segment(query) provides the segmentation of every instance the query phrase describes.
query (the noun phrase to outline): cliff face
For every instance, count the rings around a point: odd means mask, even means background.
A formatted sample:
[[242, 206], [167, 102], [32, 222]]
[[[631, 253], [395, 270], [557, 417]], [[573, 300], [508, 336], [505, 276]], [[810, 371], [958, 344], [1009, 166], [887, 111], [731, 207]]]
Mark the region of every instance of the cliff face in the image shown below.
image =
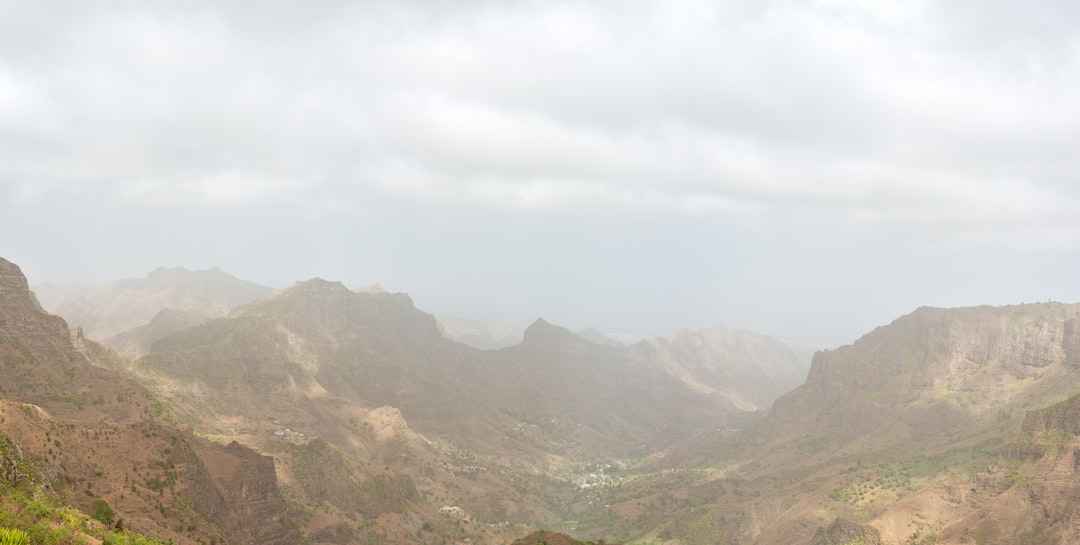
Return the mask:
[[[0, 257], [0, 340], [8, 344], [18, 343], [22, 353], [33, 353], [38, 360], [66, 360], [72, 351], [68, 339], [68, 326], [62, 318], [48, 314], [42, 308], [34, 295], [29, 289], [28, 283], [18, 266]], [[25, 354], [21, 354], [26, 359], [30, 358]]]
[[1059, 430], [1075, 435], [1080, 435], [1080, 396], [1074, 396], [1064, 401], [1045, 408], [1028, 412], [1023, 422], [1022, 429], [1028, 432], [1045, 432], [1049, 430]]
[[92, 366], [74, 346], [66, 323], [62, 318], [46, 313], [29, 290], [27, 280], [15, 264], [0, 258], [0, 376], [0, 393], [7, 398], [43, 407], [55, 416], [90, 422], [103, 418], [112, 421], [136, 419], [145, 408], [141, 403], [121, 403], [117, 401], [143, 389], [135, 382], [117, 378], [112, 374]]
[[286, 518], [286, 505], [279, 492], [273, 458], [261, 455], [235, 441], [224, 448], [198, 441], [191, 446], [196, 457], [193, 464], [191, 497], [193, 509], [203, 517], [217, 522], [232, 535], [242, 537], [244, 542], [262, 545], [283, 545], [296, 543], [299, 537]]
[[1071, 372], [1080, 363], [1080, 305], [1043, 304], [955, 309], [922, 308], [868, 334], [851, 345], [816, 354], [805, 384], [775, 401], [772, 415], [777, 424], [806, 422], [809, 417], [836, 432], [854, 434], [879, 426], [883, 417], [898, 416], [906, 421], [934, 426], [943, 433], [956, 426], [964, 426], [1016, 404], [1023, 405], [1036, 397], [1062, 395], [1076, 380]]

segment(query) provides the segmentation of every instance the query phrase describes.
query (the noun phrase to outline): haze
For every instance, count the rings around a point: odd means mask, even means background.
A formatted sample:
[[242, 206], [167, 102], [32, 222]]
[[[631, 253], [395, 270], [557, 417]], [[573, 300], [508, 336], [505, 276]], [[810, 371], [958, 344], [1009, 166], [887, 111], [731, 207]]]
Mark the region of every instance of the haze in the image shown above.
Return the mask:
[[157, 266], [211, 267], [274, 287], [315, 276], [406, 291], [426, 311], [529, 322], [537, 316], [568, 327], [653, 335], [717, 322], [803, 341], [840, 344], [917, 307], [1080, 300], [1080, 184], [1080, 7], [1072, 2], [919, 1], [715, 2], [475, 2], [0, 2], [0, 247], [34, 282], [106, 281], [145, 274]]

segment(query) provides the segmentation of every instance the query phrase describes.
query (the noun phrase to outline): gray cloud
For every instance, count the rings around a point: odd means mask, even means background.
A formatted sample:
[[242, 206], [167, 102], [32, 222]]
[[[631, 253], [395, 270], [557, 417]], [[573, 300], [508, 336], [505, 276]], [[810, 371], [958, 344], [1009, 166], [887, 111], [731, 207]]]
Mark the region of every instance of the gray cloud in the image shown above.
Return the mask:
[[[544, 304], [559, 304], [571, 325], [659, 330], [715, 321], [834, 343], [920, 304], [1004, 303], [1021, 298], [1077, 298], [1068, 285], [1024, 276], [1016, 265], [988, 271], [1012, 254], [1047, 267], [1068, 266], [1080, 247], [1080, 165], [1073, 156], [1080, 147], [1080, 11], [1069, 2], [788, 1], [478, 2], [128, 2], [6, 3], [0, 6], [0, 202], [4, 242], [48, 280], [87, 274], [139, 274], [159, 264], [216, 265], [276, 285], [315, 275], [388, 283], [459, 314], [539, 314]], [[95, 264], [55, 259], [72, 231], [96, 237]], [[835, 292], [838, 325], [831, 329], [815, 314]], [[904, 285], [872, 309], [865, 299], [883, 284]], [[40, 241], [24, 234], [19, 222], [51, 222]], [[982, 292], [948, 278], [991, 275]], [[635, 298], [649, 319], [626, 320], [625, 300]]]

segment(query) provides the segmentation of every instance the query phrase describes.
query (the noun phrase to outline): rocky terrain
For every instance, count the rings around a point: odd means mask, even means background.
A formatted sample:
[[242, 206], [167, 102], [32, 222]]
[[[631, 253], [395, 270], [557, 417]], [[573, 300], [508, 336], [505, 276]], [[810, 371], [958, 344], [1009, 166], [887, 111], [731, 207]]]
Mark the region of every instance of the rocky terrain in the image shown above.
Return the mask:
[[175, 426], [168, 408], [155, 398], [154, 394], [137, 383], [92, 365], [74, 344], [65, 321], [42, 310], [17, 266], [0, 258], [0, 383], [3, 387], [0, 403], [0, 432], [7, 447], [1, 464], [8, 469], [22, 463], [33, 469], [39, 480], [20, 480], [16, 474], [5, 472], [5, 486], [25, 487], [34, 497], [50, 495], [88, 511], [94, 500], [105, 500], [128, 527], [178, 543], [196, 543], [212, 539], [238, 543], [294, 543], [297, 536], [287, 520], [286, 506], [279, 493], [272, 460], [238, 444], [221, 446]]
[[518, 343], [483, 350], [447, 338], [446, 325], [418, 309], [407, 295], [313, 279], [241, 304], [215, 318], [165, 306], [105, 346], [40, 309], [15, 265], [3, 261], [0, 289], [0, 420], [3, 433], [43, 470], [49, 491], [84, 509], [103, 498], [131, 525], [177, 542], [284, 543], [581, 543], [617, 540], [636, 543], [725, 544], [987, 544], [1076, 542], [1080, 475], [1080, 306], [1054, 303], [953, 309], [921, 308], [867, 334], [849, 345], [816, 353], [808, 372], [788, 346], [766, 336], [714, 327], [626, 344], [588, 330], [579, 334], [539, 319], [524, 330]]

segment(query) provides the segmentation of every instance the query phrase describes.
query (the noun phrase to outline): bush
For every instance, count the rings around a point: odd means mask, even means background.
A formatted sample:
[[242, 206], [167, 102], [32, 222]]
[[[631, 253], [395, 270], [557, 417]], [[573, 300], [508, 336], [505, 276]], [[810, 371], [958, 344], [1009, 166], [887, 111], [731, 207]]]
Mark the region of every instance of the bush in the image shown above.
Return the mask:
[[96, 498], [93, 503], [92, 508], [92, 517], [109, 527], [113, 522], [114, 512], [106, 501], [100, 498]]

